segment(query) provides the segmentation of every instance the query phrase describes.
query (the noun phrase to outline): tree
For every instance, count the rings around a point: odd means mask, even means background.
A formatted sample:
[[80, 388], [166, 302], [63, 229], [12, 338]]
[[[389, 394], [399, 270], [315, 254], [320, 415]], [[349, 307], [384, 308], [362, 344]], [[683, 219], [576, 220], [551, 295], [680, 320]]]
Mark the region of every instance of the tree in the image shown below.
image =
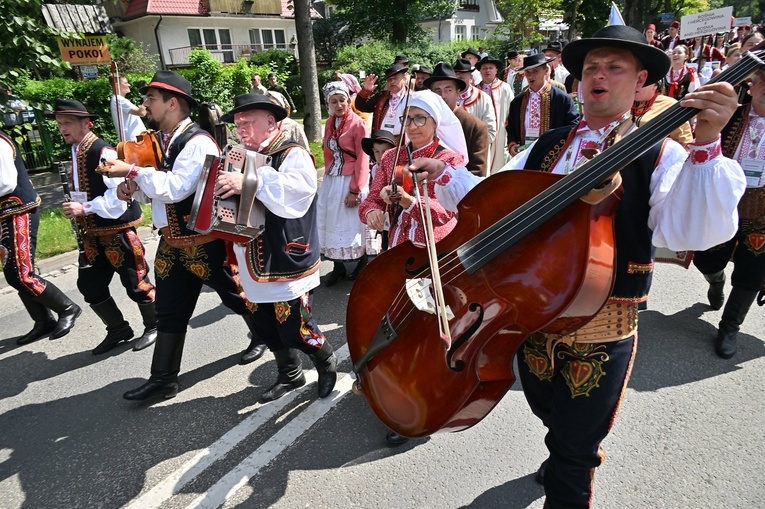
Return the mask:
[[496, 6], [504, 15], [504, 20], [495, 32], [495, 37], [508, 40], [508, 47], [518, 49], [526, 47], [542, 40], [543, 36], [538, 31], [539, 21], [546, 16], [552, 17], [554, 9], [560, 8], [561, 0], [495, 0]]
[[313, 35], [311, 16], [311, 0], [293, 0], [296, 27], [298, 42], [298, 49], [301, 83], [305, 98], [306, 109], [304, 121], [304, 128], [307, 138], [311, 141], [319, 141], [321, 137], [321, 105], [318, 86], [318, 75], [315, 56], [315, 47]]
[[22, 74], [26, 71], [38, 79], [58, 74], [62, 70], [70, 68], [69, 64], [61, 60], [57, 50], [56, 35], [64, 35], [61, 31], [48, 27], [44, 21], [41, 8], [42, 0], [15, 0], [2, 2], [0, 10], [0, 23], [4, 28], [0, 32], [0, 46], [3, 52], [3, 58], [0, 64], [0, 82], [13, 90]]
[[354, 39], [368, 38], [389, 41], [395, 44], [402, 44], [406, 42], [418, 42], [428, 39], [428, 32], [419, 25], [421, 21], [431, 19], [444, 19], [452, 16], [456, 8], [456, 0], [332, 0], [332, 4], [338, 8], [333, 15], [343, 22]]

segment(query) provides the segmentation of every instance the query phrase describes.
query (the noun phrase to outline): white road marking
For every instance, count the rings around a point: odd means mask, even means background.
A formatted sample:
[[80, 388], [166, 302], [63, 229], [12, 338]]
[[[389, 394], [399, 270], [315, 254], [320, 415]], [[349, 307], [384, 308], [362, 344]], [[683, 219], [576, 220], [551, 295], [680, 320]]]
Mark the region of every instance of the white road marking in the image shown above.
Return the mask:
[[221, 479], [205, 493], [196, 498], [186, 509], [211, 509], [220, 507], [254, 476], [295, 441], [342, 399], [350, 390], [354, 379], [346, 375], [338, 380], [332, 398], [320, 399], [315, 401], [298, 416], [283, 427], [277, 433]]
[[[123, 509], [149, 509], [159, 507], [216, 461], [222, 458], [232, 450], [241, 442], [276, 415], [306, 390], [315, 390], [315, 386], [310, 385], [317, 380], [317, 373], [312, 369], [305, 372], [307, 382], [306, 386], [290, 392], [278, 400], [263, 405], [210, 446], [202, 450], [178, 469], [145, 493], [128, 503]], [[308, 407], [299, 418], [294, 419], [261, 447], [261, 449], [272, 443], [288, 429], [298, 434], [286, 441], [282, 450], [307, 429], [342, 398], [348, 391], [352, 382], [349, 376], [338, 375], [343, 377], [338, 380], [333, 397], [318, 401]], [[336, 352], [339, 364], [349, 357], [348, 347], [345, 345]], [[301, 423], [310, 422], [301, 429], [296, 429], [296, 425], [292, 424], [297, 421]], [[238, 469], [258, 452], [257, 451], [236, 468]], [[308, 420], [301, 419], [304, 414], [309, 414]], [[329, 405], [317, 405], [317, 403], [329, 403]], [[318, 411], [322, 411], [320, 415], [313, 415]], [[280, 449], [273, 457], [282, 451]], [[216, 486], [221, 484], [221, 480]]]

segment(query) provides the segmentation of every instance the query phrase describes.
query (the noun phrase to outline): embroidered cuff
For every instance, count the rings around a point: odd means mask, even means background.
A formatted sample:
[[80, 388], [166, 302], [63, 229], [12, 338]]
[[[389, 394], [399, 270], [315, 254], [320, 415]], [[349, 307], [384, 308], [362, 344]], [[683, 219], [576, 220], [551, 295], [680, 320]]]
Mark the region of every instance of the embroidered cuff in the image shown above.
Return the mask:
[[448, 182], [452, 179], [455, 168], [452, 166], [446, 166], [443, 171], [441, 175], [435, 180], [436, 185], [446, 186]]
[[86, 202], [82, 204], [84, 215], [87, 215], [92, 213], [92, 205], [90, 202]]
[[138, 175], [139, 169], [135, 164], [132, 164], [130, 169], [125, 178], [128, 180], [132, 180]]
[[689, 144], [690, 153], [689, 158], [692, 164], [696, 165], [700, 165], [708, 162], [715, 158], [721, 154], [721, 139], [719, 134], [718, 137], [713, 141], [703, 145], [698, 145], [695, 141]]

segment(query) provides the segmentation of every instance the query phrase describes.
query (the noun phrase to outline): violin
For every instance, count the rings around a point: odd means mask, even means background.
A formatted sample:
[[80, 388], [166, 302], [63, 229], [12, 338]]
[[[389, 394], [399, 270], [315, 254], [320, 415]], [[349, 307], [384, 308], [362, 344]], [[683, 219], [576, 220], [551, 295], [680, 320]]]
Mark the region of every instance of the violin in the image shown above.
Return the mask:
[[130, 164], [134, 164], [140, 167], [152, 167], [159, 170], [162, 166], [163, 153], [158, 134], [154, 131], [149, 130], [143, 132], [137, 136], [135, 141], [125, 141], [118, 143], [117, 148], [118, 159], [122, 160]]
[[[458, 221], [455, 229], [435, 245], [435, 257], [406, 241], [377, 256], [356, 279], [348, 301], [346, 323], [347, 342], [356, 378], [353, 391], [362, 393], [379, 419], [394, 432], [414, 439], [441, 431], [461, 431], [478, 423], [496, 406], [515, 381], [512, 365], [517, 349], [533, 332], [568, 335], [592, 319], [608, 300], [615, 278], [614, 216], [623, 188], [596, 200], [581, 199], [668, 136], [674, 130], [699, 112], [677, 103], [568, 175], [523, 170], [497, 173], [479, 184], [458, 204]], [[739, 83], [763, 65], [760, 52], [746, 52], [738, 62], [711, 80]], [[445, 335], [432, 297], [433, 259], [441, 275], [448, 329]]]

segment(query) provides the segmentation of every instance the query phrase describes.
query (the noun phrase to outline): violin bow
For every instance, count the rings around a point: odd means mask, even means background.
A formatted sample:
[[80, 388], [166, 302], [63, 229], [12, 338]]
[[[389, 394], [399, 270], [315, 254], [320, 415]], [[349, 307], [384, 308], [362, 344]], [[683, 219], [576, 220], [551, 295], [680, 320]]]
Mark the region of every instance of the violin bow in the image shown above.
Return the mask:
[[[424, 232], [425, 246], [428, 252], [428, 261], [431, 272], [432, 286], [435, 297], [435, 308], [438, 319], [440, 337], [447, 345], [451, 345], [451, 337], [448, 314], [443, 289], [438, 261], [438, 255], [436, 249], [436, 242], [434, 233], [427, 178], [423, 179], [419, 184], [415, 175], [414, 177], [414, 188], [415, 198], [420, 206], [420, 214]], [[410, 167], [412, 163], [411, 151], [407, 145], [407, 154]], [[418, 184], [422, 186], [422, 198], [421, 198]]]
[[[403, 120], [401, 120], [401, 131], [399, 140], [395, 152], [393, 166], [390, 178], [391, 192], [394, 195], [397, 191], [397, 185], [395, 181], [396, 169], [402, 146], [405, 141], [404, 124], [408, 115], [410, 96], [415, 79], [416, 78], [412, 74], [407, 81], [407, 90], [405, 100], [405, 106], [403, 116]], [[399, 205], [398, 204], [390, 205], [386, 205], [386, 213], [392, 225], [397, 216], [396, 209]]]

